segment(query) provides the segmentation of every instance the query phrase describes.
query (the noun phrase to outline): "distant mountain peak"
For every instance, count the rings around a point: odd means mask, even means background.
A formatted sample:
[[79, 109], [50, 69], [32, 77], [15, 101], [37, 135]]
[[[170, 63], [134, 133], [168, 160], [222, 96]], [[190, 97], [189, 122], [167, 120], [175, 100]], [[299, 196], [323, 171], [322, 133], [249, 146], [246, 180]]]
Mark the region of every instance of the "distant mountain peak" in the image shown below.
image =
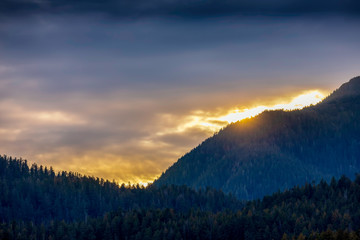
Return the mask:
[[350, 95], [357, 94], [355, 95], [360, 94], [360, 76], [358, 76], [351, 79], [351, 80], [346, 83], [342, 84], [340, 88], [336, 91], [338, 91], [343, 94]]
[[332, 176], [339, 177], [343, 175], [352, 176], [360, 171], [360, 77], [355, 77], [336, 90], [320, 104], [302, 110], [285, 112], [281, 111], [268, 111], [246, 121], [240, 121], [229, 125], [182, 157], [155, 181], [154, 185], [160, 186], [165, 184], [186, 185], [195, 188], [204, 188], [208, 186], [230, 192], [240, 199], [256, 199], [276, 191], [322, 179], [330, 180]]
[[343, 84], [328, 97], [324, 100], [324, 102], [328, 102], [336, 100], [341, 98], [355, 96], [360, 95], [360, 76], [358, 76], [351, 79], [347, 82]]

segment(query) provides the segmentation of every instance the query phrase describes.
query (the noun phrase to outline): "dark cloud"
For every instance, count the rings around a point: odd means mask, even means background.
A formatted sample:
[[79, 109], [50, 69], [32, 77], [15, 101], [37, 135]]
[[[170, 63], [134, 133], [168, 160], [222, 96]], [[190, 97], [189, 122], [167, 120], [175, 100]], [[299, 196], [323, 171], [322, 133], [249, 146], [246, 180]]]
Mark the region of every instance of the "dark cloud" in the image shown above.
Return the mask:
[[156, 17], [174, 17], [197, 18], [208, 17], [231, 16], [268, 15], [288, 15], [328, 14], [335, 14], [358, 15], [360, 11], [360, 3], [356, 0], [346, 0], [342, 1], [332, 0], [270, 0], [266, 1], [258, 0], [211, 0], [207, 1], [201, 0], [154, 0], [150, 1], [146, 0], [105, 0], [101, 1], [93, 0], [82, 1], [70, 0], [2, 0], [0, 7], [0, 13], [3, 15], [34, 15], [42, 13], [53, 14], [62, 14], [66, 13], [75, 14], [80, 14], [95, 13], [107, 15], [112, 17], [129, 18]]
[[143, 96], [149, 89], [161, 91], [160, 96], [177, 87], [172, 96], [181, 98], [183, 91], [204, 92], [215, 87], [226, 90], [231, 85], [248, 87], [250, 79], [252, 87], [255, 83], [261, 84], [264, 78], [285, 81], [278, 78], [276, 71], [287, 75], [298, 71], [299, 66], [304, 68], [304, 75], [320, 70], [337, 72], [338, 61], [334, 56], [357, 59], [356, 51], [360, 37], [359, 31], [355, 31], [359, 22], [339, 22], [326, 19], [316, 22], [308, 20], [294, 19], [284, 22], [270, 18], [258, 20], [221, 20], [185, 22], [153, 21], [140, 21], [120, 23], [94, 20], [89, 17], [81, 20], [58, 18], [50, 18], [27, 21], [18, 20], [0, 23], [0, 76], [7, 81], [12, 93], [21, 92], [20, 97], [27, 96], [36, 99], [36, 92], [48, 94], [51, 99], [60, 94], [70, 95], [90, 92], [96, 96], [126, 88], [126, 95], [132, 89]]

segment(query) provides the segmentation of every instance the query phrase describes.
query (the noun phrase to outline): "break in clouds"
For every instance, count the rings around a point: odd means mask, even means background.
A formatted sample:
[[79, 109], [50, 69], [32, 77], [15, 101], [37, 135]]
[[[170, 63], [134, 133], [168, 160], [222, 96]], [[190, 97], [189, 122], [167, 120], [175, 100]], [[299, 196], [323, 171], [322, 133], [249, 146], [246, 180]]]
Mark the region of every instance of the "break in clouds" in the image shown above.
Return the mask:
[[[0, 24], [0, 152], [42, 164], [54, 166], [56, 170], [69, 170], [124, 182], [151, 181], [180, 157], [214, 133], [214, 129], [194, 123], [194, 119], [223, 116], [233, 109], [248, 107], [289, 99], [304, 90], [315, 89], [330, 91], [359, 73], [359, 21], [348, 18], [321, 17], [314, 19], [300, 17], [286, 18], [228, 18], [176, 20], [150, 18], [134, 20], [119, 20], [88, 14], [81, 17], [70, 15], [42, 15], [6, 18]], [[227, 123], [219, 121], [215, 123], [220, 127]]]

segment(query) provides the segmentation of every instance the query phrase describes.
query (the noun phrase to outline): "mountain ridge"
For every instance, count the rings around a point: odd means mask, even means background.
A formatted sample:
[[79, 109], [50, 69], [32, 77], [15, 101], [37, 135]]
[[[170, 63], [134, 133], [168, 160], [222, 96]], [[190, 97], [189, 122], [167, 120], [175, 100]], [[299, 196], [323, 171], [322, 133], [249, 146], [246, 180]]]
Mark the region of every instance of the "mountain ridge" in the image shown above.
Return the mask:
[[359, 123], [360, 115], [360, 77], [356, 77], [342, 85], [323, 101], [316, 105], [305, 108], [301, 110], [289, 111], [278, 110], [274, 111], [266, 111], [256, 117], [230, 124], [186, 154], [170, 167], [154, 183], [155, 185], [174, 184], [184, 184], [196, 188], [210, 186], [233, 194], [241, 199], [255, 199], [278, 190], [282, 190], [313, 181], [317, 182], [322, 178], [329, 181], [332, 176], [339, 177], [343, 174], [352, 178], [356, 172], [360, 172], [360, 127]]
[[360, 95], [360, 76], [358, 76], [351, 79], [347, 82], [343, 84], [331, 94], [326, 98], [321, 102], [324, 102], [333, 101], [337, 99], [346, 97]]

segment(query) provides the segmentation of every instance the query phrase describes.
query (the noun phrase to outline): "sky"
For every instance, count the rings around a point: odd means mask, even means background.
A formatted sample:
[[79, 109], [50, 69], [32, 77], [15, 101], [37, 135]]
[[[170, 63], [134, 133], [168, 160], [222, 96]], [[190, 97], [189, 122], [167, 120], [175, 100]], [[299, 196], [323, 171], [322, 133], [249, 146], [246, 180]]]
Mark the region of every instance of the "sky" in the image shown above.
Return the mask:
[[145, 1], [116, 0], [90, 1], [4, 0], [0, 7], [0, 153], [53, 167], [57, 170], [74, 171], [119, 182], [144, 183], [152, 181], [182, 156], [230, 122], [253, 116], [266, 109], [294, 109], [319, 101], [352, 77], [360, 75], [360, 13], [360, 4], [355, 1], [296, 1], [275, 0], [267, 1], [202, 1], [198, 0], [188, 1], [167, 0]]

